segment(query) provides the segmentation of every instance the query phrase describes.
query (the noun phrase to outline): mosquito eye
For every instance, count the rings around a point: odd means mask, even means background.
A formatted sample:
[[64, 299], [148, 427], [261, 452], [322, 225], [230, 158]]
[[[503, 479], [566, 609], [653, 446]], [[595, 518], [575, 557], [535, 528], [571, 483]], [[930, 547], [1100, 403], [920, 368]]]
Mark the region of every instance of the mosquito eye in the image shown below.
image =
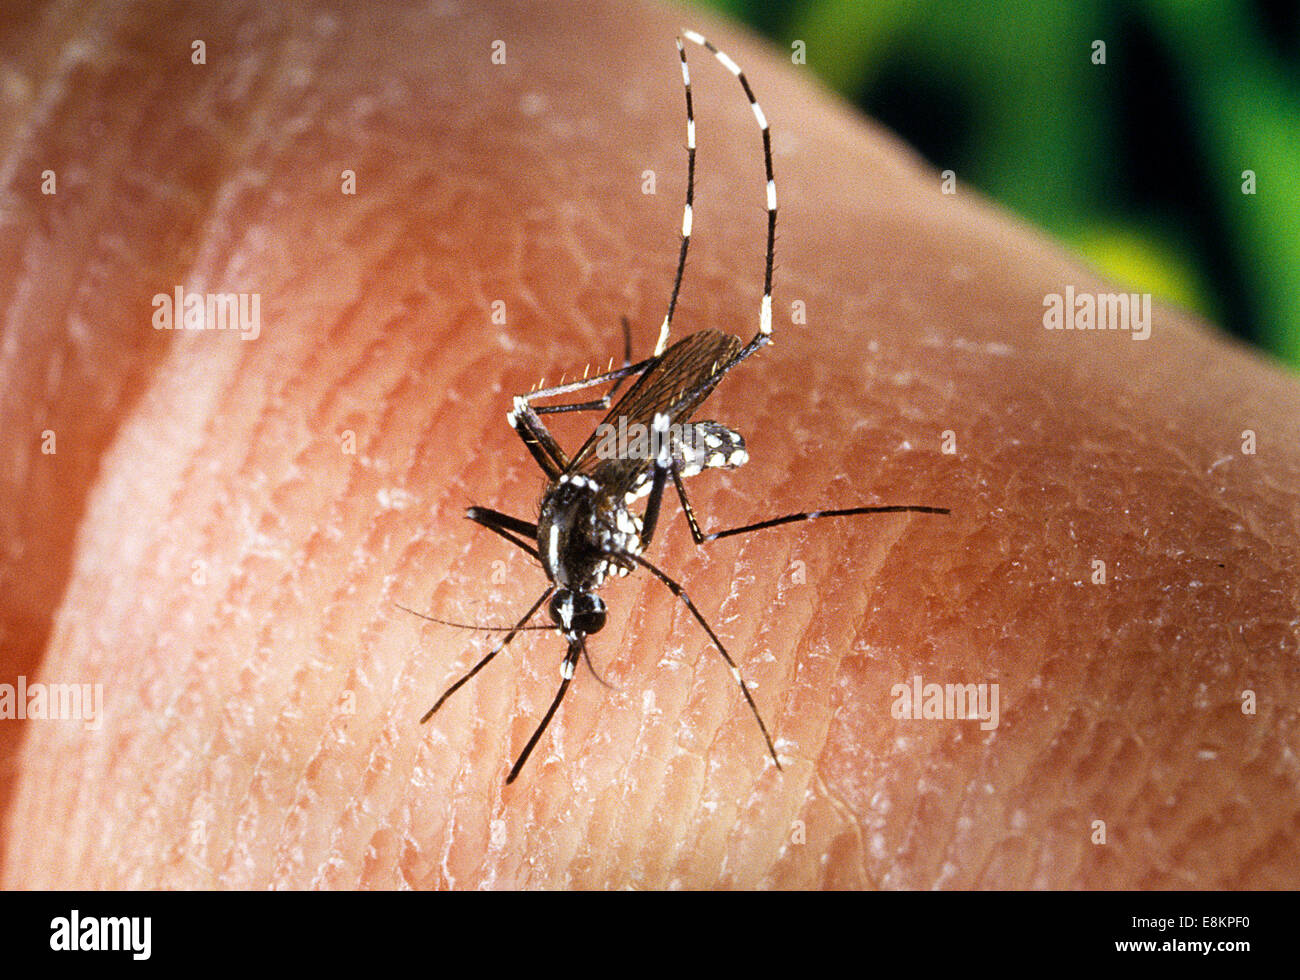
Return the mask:
[[589, 596], [590, 602], [582, 602], [575, 611], [574, 618], [574, 628], [582, 633], [589, 634], [598, 632], [604, 627], [606, 620], [606, 608], [604, 602], [596, 596]]
[[558, 590], [551, 599], [548, 606], [549, 614], [555, 624], [564, 628], [568, 628], [572, 611], [572, 594], [566, 590]]

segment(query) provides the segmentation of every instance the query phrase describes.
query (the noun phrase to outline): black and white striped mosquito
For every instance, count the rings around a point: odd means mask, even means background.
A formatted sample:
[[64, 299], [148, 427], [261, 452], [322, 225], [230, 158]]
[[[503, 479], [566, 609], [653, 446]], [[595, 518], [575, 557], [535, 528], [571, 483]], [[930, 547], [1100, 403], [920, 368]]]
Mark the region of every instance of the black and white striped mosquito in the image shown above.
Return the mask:
[[[452, 695], [492, 661], [524, 629], [557, 630], [568, 642], [559, 688], [547, 712], [510, 770], [506, 783], [514, 782], [564, 699], [580, 656], [587, 658], [585, 638], [603, 629], [607, 608], [597, 592], [609, 575], [625, 575], [640, 566], [652, 573], [686, 606], [724, 659], [756, 721], [778, 770], [782, 768], [773, 740], [732, 657], [683, 587], [642, 555], [655, 534], [665, 487], [672, 481], [696, 545], [790, 523], [830, 517], [903, 512], [946, 514], [948, 509], [928, 506], [865, 506], [791, 514], [707, 534], [701, 531], [682, 480], [710, 468], [734, 469], [748, 460], [742, 435], [715, 421], [690, 422], [690, 417], [725, 375], [772, 340], [772, 282], [777, 205], [769, 125], [742, 70], [728, 55], [698, 33], [687, 30], [684, 38], [707, 49], [740, 82], [761, 132], [766, 173], [767, 234], [764, 283], [757, 334], [747, 343], [718, 330], [703, 329], [669, 345], [671, 324], [682, 281], [692, 228], [696, 140], [689, 67], [681, 37], [677, 41], [686, 101], [688, 173], [679, 258], [669, 304], [651, 357], [632, 364], [629, 326], [624, 317], [625, 365], [615, 370], [515, 397], [507, 419], [544, 472], [547, 482], [536, 524], [479, 505], [468, 509], [467, 516], [537, 559], [550, 584], [496, 646], [448, 689], [420, 720], [426, 723]], [[566, 454], [541, 420], [545, 414], [609, 409], [602, 422], [573, 456]], [[537, 401], [607, 384], [612, 386], [597, 400], [540, 406]], [[605, 438], [614, 430], [648, 435], [638, 452], [619, 442], [617, 452], [608, 453]], [[545, 603], [552, 623], [544, 626], [526, 625]], [[611, 409], [618, 390], [629, 377], [637, 379]], [[647, 502], [640, 516], [630, 509], [644, 496]]]

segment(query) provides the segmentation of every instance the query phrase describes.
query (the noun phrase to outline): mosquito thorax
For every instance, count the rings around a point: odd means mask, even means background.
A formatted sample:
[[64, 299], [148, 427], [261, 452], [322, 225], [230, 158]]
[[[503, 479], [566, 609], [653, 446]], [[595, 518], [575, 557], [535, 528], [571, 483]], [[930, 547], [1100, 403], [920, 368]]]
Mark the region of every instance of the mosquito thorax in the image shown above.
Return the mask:
[[629, 511], [624, 500], [605, 493], [596, 481], [582, 474], [566, 474], [560, 476], [544, 495], [538, 522], [538, 548], [547, 574], [561, 589], [580, 594], [599, 588], [609, 574], [626, 575], [632, 566], [625, 557], [620, 561], [611, 556], [639, 554], [642, 548], [640, 519]]

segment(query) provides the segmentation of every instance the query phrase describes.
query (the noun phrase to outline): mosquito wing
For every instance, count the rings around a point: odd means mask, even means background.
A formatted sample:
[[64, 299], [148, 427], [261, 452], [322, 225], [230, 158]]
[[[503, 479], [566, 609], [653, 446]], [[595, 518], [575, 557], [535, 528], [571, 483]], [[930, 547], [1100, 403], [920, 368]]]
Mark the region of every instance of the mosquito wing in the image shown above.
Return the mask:
[[[736, 336], [710, 329], [693, 333], [669, 347], [659, 359], [644, 371], [633, 385], [618, 401], [572, 458], [567, 473], [589, 472], [597, 465], [608, 462], [595, 451], [610, 432], [626, 433], [630, 442], [638, 432], [648, 434], [656, 414], [668, 412], [670, 424], [684, 422], [720, 381], [722, 376], [715, 377], [684, 401], [680, 400], [683, 395], [705, 382], [716, 370], [730, 361], [744, 346]], [[634, 470], [648, 467], [653, 460], [644, 458], [620, 460]]]

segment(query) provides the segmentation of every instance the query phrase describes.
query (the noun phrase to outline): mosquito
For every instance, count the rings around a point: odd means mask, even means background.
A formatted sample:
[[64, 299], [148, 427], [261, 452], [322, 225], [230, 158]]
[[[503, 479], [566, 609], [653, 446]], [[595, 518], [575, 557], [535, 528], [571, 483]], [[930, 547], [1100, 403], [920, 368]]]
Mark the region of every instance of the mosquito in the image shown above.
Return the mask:
[[[630, 328], [625, 317], [623, 367], [515, 397], [507, 419], [543, 472], [547, 482], [536, 523], [483, 506], [470, 507], [465, 516], [520, 548], [540, 564], [550, 584], [497, 645], [444, 692], [420, 720], [426, 723], [450, 697], [488, 665], [522, 630], [558, 630], [567, 642], [559, 687], [546, 713], [508, 773], [507, 784], [514, 782], [560, 707], [572, 681], [580, 656], [590, 665], [586, 640], [606, 625], [606, 605], [597, 592], [608, 578], [645, 568], [685, 605], [725, 662], [753, 716], [778, 771], [783, 768], [770, 733], [732, 656], [682, 586], [643, 555], [657, 529], [664, 493], [671, 481], [696, 545], [797, 522], [869, 514], [900, 513], [948, 514], [948, 508], [910, 505], [864, 506], [790, 514], [707, 534], [702, 532], [682, 481], [707, 469], [735, 469], [749, 460], [741, 434], [717, 421], [690, 421], [694, 412], [728, 373], [772, 341], [772, 283], [777, 205], [769, 124], [738, 63], [698, 32], [684, 31], [685, 39], [708, 50], [740, 83], [761, 132], [766, 176], [767, 231], [764, 282], [757, 333], [748, 343], [716, 329], [704, 329], [669, 344], [672, 321], [682, 283], [692, 229], [696, 144], [690, 72], [682, 37], [676, 40], [685, 92], [687, 131], [687, 182], [679, 256], [667, 311], [652, 356], [632, 364]], [[603, 420], [575, 453], [567, 455], [542, 420], [547, 414], [608, 410]], [[649, 434], [641, 451], [602, 452], [612, 430]], [[561, 404], [536, 404], [543, 400], [605, 385], [611, 386], [600, 398]], [[545, 604], [551, 624], [527, 625]], [[613, 398], [626, 380], [636, 379], [616, 404]], [[415, 614], [453, 627], [466, 625]], [[646, 503], [640, 515], [632, 509], [643, 497]]]

